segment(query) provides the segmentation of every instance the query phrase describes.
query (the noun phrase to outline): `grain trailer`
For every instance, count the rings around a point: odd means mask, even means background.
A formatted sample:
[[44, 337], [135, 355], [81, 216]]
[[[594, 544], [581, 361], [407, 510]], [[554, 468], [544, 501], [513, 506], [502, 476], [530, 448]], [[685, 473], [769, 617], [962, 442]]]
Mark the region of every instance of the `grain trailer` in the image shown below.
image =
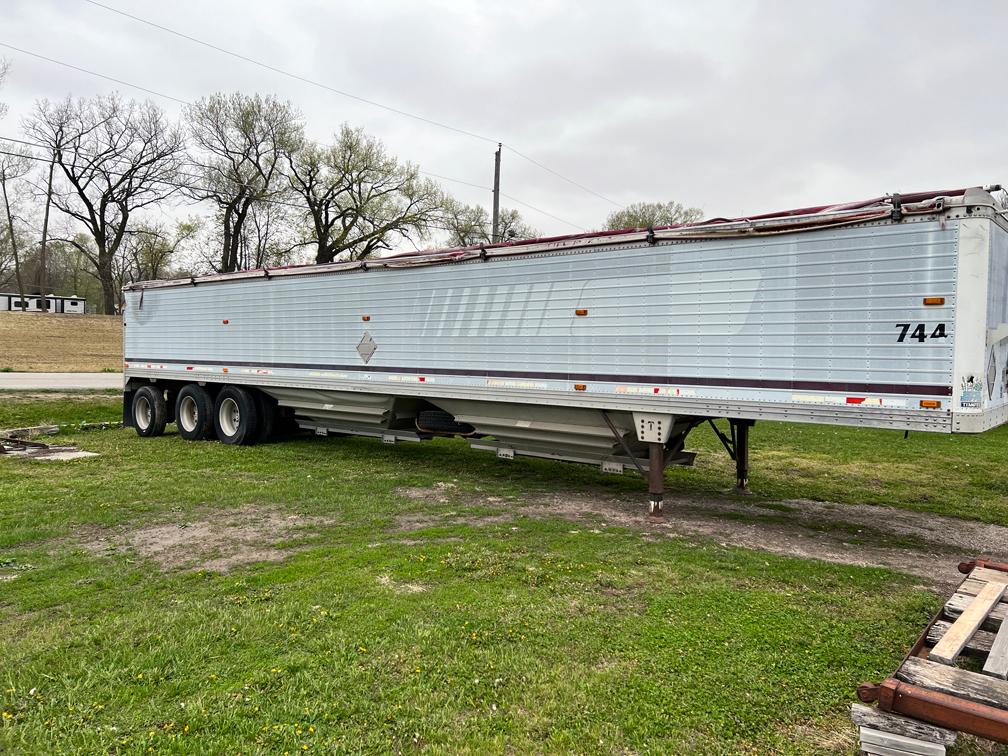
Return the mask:
[[266, 438], [281, 414], [319, 435], [367, 435], [391, 444], [454, 435], [505, 460], [521, 455], [591, 464], [615, 473], [634, 468], [649, 480], [651, 514], [661, 513], [664, 468], [693, 461], [684, 444], [690, 431], [709, 422], [735, 461], [738, 487], [747, 485], [749, 430], [762, 419], [951, 433], [978, 433], [1004, 423], [1008, 412], [1008, 225], [990, 187], [880, 197], [866, 201], [682, 226], [594, 233], [371, 259], [128, 284], [124, 289], [124, 421], [142, 436], [158, 435], [173, 421], [182, 437], [245, 444]]

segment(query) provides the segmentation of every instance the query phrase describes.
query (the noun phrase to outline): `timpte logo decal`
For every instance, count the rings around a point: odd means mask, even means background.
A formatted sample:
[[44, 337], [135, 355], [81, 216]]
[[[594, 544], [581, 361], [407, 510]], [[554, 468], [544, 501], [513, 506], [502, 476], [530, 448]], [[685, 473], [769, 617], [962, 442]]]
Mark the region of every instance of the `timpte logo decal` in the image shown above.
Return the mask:
[[[924, 323], [902, 323], [895, 326], [900, 332], [897, 338], [897, 343], [902, 343], [908, 340], [915, 340], [923, 344], [928, 339], [943, 339], [948, 338], [945, 323], [938, 323], [928, 335], [928, 326]], [[913, 328], [912, 332], [909, 330]]]
[[979, 409], [982, 403], [983, 387], [983, 381], [973, 376], [963, 377], [961, 383], [960, 404], [960, 408]]

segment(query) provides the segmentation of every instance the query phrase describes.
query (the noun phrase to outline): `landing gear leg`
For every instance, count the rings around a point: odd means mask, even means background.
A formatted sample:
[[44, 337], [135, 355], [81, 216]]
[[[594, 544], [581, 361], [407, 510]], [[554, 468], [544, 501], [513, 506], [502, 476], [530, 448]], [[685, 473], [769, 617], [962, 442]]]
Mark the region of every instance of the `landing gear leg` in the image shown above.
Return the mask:
[[663, 518], [662, 508], [664, 489], [665, 449], [664, 444], [657, 442], [649, 442], [649, 466], [648, 471], [649, 493], [649, 516], [653, 518]]
[[751, 493], [748, 486], [749, 466], [749, 431], [755, 422], [751, 420], [731, 420], [734, 452], [734, 458], [736, 465], [736, 490], [740, 493]]

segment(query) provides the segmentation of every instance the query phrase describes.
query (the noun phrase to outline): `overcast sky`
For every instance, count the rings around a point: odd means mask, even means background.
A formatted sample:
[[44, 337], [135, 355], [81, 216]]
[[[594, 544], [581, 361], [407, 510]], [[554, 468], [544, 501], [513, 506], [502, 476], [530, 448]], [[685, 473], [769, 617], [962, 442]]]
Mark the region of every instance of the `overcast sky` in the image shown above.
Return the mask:
[[[1008, 3], [1000, 2], [675, 2], [514, 0], [510, 2], [330, 2], [299, 0], [102, 0], [109, 5], [342, 90], [503, 142], [616, 203], [673, 199], [701, 207], [708, 216], [736, 215], [907, 191], [1007, 182], [1004, 140], [1008, 111], [1003, 50]], [[2, 0], [0, 41], [188, 101], [217, 91], [270, 92], [289, 100], [303, 113], [309, 137], [325, 141], [343, 120], [376, 134], [395, 153], [431, 172], [489, 187], [495, 145], [358, 102], [262, 69], [78, 0]], [[517, 206], [542, 233], [562, 233], [600, 226], [614, 205], [504, 151], [502, 191], [575, 225]], [[11, 106], [0, 135], [18, 136], [20, 120], [36, 98], [88, 95], [115, 90], [140, 99], [150, 95], [0, 47], [12, 70], [0, 98]], [[489, 191], [443, 182], [460, 199], [490, 205]], [[151, 97], [174, 116], [181, 110], [177, 102]]]

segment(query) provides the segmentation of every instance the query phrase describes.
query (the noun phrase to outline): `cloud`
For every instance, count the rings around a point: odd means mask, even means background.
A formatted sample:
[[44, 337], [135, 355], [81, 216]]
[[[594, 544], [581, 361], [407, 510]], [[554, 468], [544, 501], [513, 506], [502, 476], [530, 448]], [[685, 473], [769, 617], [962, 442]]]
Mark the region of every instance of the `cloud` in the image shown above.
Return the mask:
[[[505, 142], [569, 177], [621, 203], [644, 199], [676, 199], [701, 206], [711, 215], [733, 215], [903, 191], [992, 182], [1006, 176], [999, 138], [1008, 103], [997, 86], [1002, 32], [1008, 8], [992, 0], [960, 8], [943, 3], [883, 4], [864, 1], [835, 4], [784, 2], [707, 3], [599, 2], [377, 2], [346, 4], [252, 0], [211, 3], [183, 0], [170, 5], [109, 0], [126, 10], [350, 92]], [[310, 136], [324, 140], [344, 121], [363, 126], [400, 155], [434, 172], [489, 186], [495, 145], [394, 114], [300, 83], [80, 2], [14, 0], [6, 10], [1, 40], [189, 100], [220, 90], [271, 91], [293, 101], [303, 111]], [[506, 152], [503, 169], [504, 191], [584, 227], [598, 227], [613, 206]], [[3, 97], [12, 107], [0, 133], [12, 133], [35, 98], [106, 92], [115, 85], [14, 53], [4, 53], [14, 65]], [[531, 222], [546, 233], [570, 231], [571, 227], [522, 207]], [[486, 191], [446, 183], [465, 201], [490, 203]]]

